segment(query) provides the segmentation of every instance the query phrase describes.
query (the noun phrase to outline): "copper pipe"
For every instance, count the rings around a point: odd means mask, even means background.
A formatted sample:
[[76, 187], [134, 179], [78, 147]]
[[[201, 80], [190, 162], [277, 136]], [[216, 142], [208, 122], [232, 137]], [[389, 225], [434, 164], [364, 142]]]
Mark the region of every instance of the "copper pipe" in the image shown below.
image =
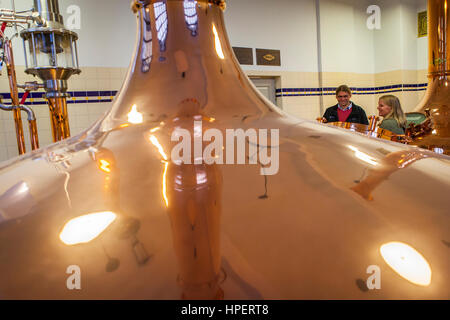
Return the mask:
[[70, 137], [70, 129], [67, 108], [67, 102], [65, 97], [59, 97], [55, 98], [48, 98], [48, 102], [51, 120], [52, 132], [54, 142], [62, 140]]
[[30, 120], [29, 123], [30, 141], [32, 149], [33, 150], [39, 149], [39, 143], [38, 134], [37, 130], [36, 119], [32, 120]]
[[371, 132], [375, 131], [377, 122], [378, 122], [378, 117], [376, 116], [370, 116], [369, 119], [369, 129], [367, 129]]
[[[11, 96], [12, 106], [18, 106], [19, 102], [17, 82], [13, 54], [11, 42], [10, 40], [5, 40], [4, 49], [5, 53], [5, 57], [8, 75]], [[13, 114], [15, 123], [16, 133], [18, 148], [19, 155], [26, 153], [26, 149], [23, 129], [20, 109], [14, 107]]]
[[426, 109], [430, 108], [430, 116], [432, 124], [432, 130], [426, 135], [417, 138], [412, 144], [431, 150], [450, 155], [450, 90], [449, 86], [450, 78], [450, 26], [449, 19], [450, 15], [449, 0], [428, 0], [428, 26], [429, 48], [429, 82], [427, 90], [423, 99], [414, 111], [425, 113]]
[[30, 137], [31, 147], [32, 145], [32, 150], [35, 150], [39, 148], [38, 134], [37, 133], [36, 118], [34, 113], [32, 109], [24, 105], [16, 106], [7, 106], [3, 104], [0, 103], [0, 109], [7, 111], [11, 111], [20, 110], [27, 112], [28, 116]]

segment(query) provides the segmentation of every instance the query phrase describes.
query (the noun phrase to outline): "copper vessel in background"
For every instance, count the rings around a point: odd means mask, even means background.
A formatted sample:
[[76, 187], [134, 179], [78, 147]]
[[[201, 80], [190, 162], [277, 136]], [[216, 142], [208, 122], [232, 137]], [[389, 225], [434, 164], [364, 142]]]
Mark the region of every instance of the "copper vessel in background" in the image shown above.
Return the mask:
[[425, 113], [428, 108], [430, 112], [431, 126], [428, 122], [423, 125], [423, 130], [415, 129], [417, 137], [414, 138], [413, 144], [440, 153], [450, 155], [450, 69], [450, 9], [448, 0], [428, 0], [428, 24], [429, 58], [429, 81], [427, 90], [423, 99], [416, 108], [415, 111]]
[[[0, 299], [352, 299], [449, 299], [450, 187], [450, 158], [426, 150], [369, 137], [339, 128], [287, 116], [261, 95], [241, 70], [226, 35], [222, 10], [225, 1], [142, 0], [132, 2], [138, 21], [137, 44], [125, 81], [109, 112], [81, 134], [2, 164], [0, 176]], [[207, 163], [204, 156], [211, 143], [220, 143], [206, 134], [213, 132], [227, 138], [227, 132], [240, 129], [261, 134], [255, 143], [250, 133], [239, 144], [231, 143], [214, 150], [218, 162]], [[186, 138], [194, 152], [181, 154], [188, 160], [181, 162], [175, 157], [178, 143]], [[371, 286], [368, 270], [375, 266], [381, 271], [381, 288]], [[72, 270], [81, 270], [80, 281], [73, 280]], [[263, 160], [264, 151], [272, 157], [270, 163]], [[224, 154], [233, 155], [224, 163], [220, 162]], [[262, 132], [270, 133], [262, 140]]]

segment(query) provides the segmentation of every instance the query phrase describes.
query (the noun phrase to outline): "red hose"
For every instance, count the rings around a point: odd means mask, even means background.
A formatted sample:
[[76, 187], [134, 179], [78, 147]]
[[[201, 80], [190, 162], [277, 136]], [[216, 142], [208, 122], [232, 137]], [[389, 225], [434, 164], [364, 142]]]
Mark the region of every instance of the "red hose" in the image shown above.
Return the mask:
[[7, 24], [7, 22], [3, 22], [1, 28], [1, 33], [3, 34]]
[[24, 104], [26, 99], [27, 99], [28, 95], [29, 95], [29, 91], [25, 91], [25, 93], [24, 93], [20, 102], [20, 105]]

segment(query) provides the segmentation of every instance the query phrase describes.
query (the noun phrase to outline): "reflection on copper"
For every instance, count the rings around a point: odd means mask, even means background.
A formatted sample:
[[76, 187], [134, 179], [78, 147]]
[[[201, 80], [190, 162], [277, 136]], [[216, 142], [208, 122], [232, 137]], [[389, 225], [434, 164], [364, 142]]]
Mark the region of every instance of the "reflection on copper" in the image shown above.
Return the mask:
[[179, 268], [179, 283], [183, 290], [182, 299], [223, 299], [223, 292], [219, 285], [220, 263], [220, 233], [221, 203], [221, 193], [222, 185], [220, 172], [217, 165], [195, 164], [185, 164], [177, 165], [169, 162], [167, 172], [167, 195], [170, 206], [168, 206], [172, 229], [174, 248], [178, 258]]
[[369, 125], [359, 124], [360, 123], [340, 122], [332, 122], [328, 123], [320, 118], [316, 118], [319, 123], [326, 123], [330, 125], [346, 129], [355, 132], [361, 133], [370, 137], [378, 138], [382, 139], [401, 143], [406, 144], [412, 142], [407, 135], [396, 134], [386, 129], [381, 128], [377, 127], [378, 117], [374, 116], [371, 116]]
[[383, 258], [390, 267], [401, 276], [412, 283], [421, 286], [429, 286], [432, 278], [432, 270], [427, 260], [415, 249], [409, 245], [401, 242], [390, 242], [383, 244], [380, 248], [380, 252]]
[[105, 172], [110, 173], [111, 171], [112, 170], [108, 167], [110, 167], [110, 163], [106, 160], [102, 159], [99, 160], [100, 164], [100, 169]]
[[367, 200], [373, 200], [373, 192], [382, 182], [386, 180], [394, 173], [400, 169], [404, 169], [419, 160], [429, 157], [430, 156], [420, 151], [399, 151], [390, 153], [384, 157], [380, 163], [381, 166], [369, 170], [369, 173], [367, 177], [356, 185], [350, 188]]
[[150, 140], [152, 144], [156, 147], [157, 147], [158, 151], [161, 155], [165, 161], [169, 160], [163, 148], [156, 137], [154, 135], [150, 135]]
[[434, 151], [434, 148], [443, 149], [445, 154], [450, 155], [450, 89], [448, 85], [450, 74], [450, 9], [448, 5], [448, 0], [428, 0], [428, 41], [429, 71], [428, 76], [429, 80], [427, 90], [424, 97], [414, 111], [426, 114], [426, 110], [430, 109], [430, 115], [427, 121], [420, 125], [412, 126], [413, 135], [412, 136], [414, 140], [411, 144]]
[[67, 245], [74, 245], [83, 243], [87, 243], [98, 237], [116, 218], [116, 214], [112, 212], [100, 212], [96, 213], [92, 213], [77, 217], [72, 219], [66, 223], [60, 233], [59, 237], [62, 242]]
[[143, 117], [142, 113], [138, 112], [136, 104], [134, 104], [128, 114], [128, 122], [132, 124], [139, 124], [143, 122]]
[[194, 0], [184, 0], [184, 11], [186, 24], [191, 33], [192, 36], [196, 36], [198, 32], [198, 16], [196, 10], [196, 6], [197, 2]]
[[150, 9], [147, 7], [143, 12], [143, 20], [144, 24], [143, 33], [142, 53], [141, 57], [142, 61], [142, 65], [141, 69], [144, 73], [149, 71], [153, 56], [152, 47], [152, 35], [150, 13]]
[[213, 24], [212, 28], [214, 36], [215, 48], [216, 52], [220, 59], [225, 59], [225, 57], [222, 48], [221, 42], [216, 28], [214, 24]]
[[159, 41], [160, 52], [162, 52], [166, 51], [166, 41], [168, 30], [168, 23], [167, 8], [166, 3], [162, 2], [157, 2], [153, 4], [156, 24], [157, 33], [157, 37]]
[[365, 162], [374, 166], [378, 165], [376, 159], [365, 153], [360, 151], [359, 149], [353, 146], [349, 146], [349, 150], [350, 149], [355, 152], [355, 156], [359, 159]]
[[[169, 201], [167, 195], [167, 171], [169, 163], [168, 158], [168, 157], [165, 152], [164, 149], [158, 140], [155, 135], [150, 135], [149, 139], [150, 139], [151, 143], [156, 147], [163, 160], [161, 161], [164, 165], [163, 177], [162, 184], [162, 191], [164, 202], [167, 208], [169, 205]], [[149, 131], [158, 131], [153, 128], [153, 129]]]

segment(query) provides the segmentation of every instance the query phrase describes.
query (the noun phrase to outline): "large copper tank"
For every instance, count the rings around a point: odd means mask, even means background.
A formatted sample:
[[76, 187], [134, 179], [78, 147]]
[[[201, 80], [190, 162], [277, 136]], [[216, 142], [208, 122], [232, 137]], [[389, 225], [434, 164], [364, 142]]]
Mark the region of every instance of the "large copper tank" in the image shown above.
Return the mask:
[[428, 28], [429, 72], [428, 76], [429, 80], [428, 87], [424, 97], [415, 110], [415, 111], [424, 113], [429, 110], [432, 123], [432, 129], [430, 134], [419, 138], [412, 144], [441, 153], [450, 154], [450, 4], [448, 0], [428, 0]]
[[[449, 254], [450, 236], [450, 158], [417, 148], [365, 136], [339, 128], [287, 116], [258, 93], [239, 67], [225, 33], [221, 1], [136, 1], [133, 6], [138, 20], [137, 45], [126, 79], [110, 111], [90, 128], [79, 135], [2, 164], [0, 172], [0, 298], [73, 299], [324, 299], [446, 299], [450, 298]], [[279, 141], [273, 137], [258, 146], [279, 154], [279, 172], [273, 175], [263, 175], [259, 164], [180, 164], [171, 160], [172, 133], [183, 128], [198, 136], [208, 129], [279, 129]], [[382, 246], [396, 241], [407, 244], [422, 255], [431, 271], [430, 283], [423, 285], [414, 284], [393, 270], [379, 252]], [[61, 241], [60, 234], [70, 220], [87, 214], [111, 210], [117, 217], [97, 238], [82, 244], [68, 245]], [[366, 287], [370, 266], [379, 266], [382, 288], [370, 290]], [[67, 283], [73, 264], [81, 269], [81, 287], [69, 291]], [[406, 255], [397, 258], [411, 264]]]

